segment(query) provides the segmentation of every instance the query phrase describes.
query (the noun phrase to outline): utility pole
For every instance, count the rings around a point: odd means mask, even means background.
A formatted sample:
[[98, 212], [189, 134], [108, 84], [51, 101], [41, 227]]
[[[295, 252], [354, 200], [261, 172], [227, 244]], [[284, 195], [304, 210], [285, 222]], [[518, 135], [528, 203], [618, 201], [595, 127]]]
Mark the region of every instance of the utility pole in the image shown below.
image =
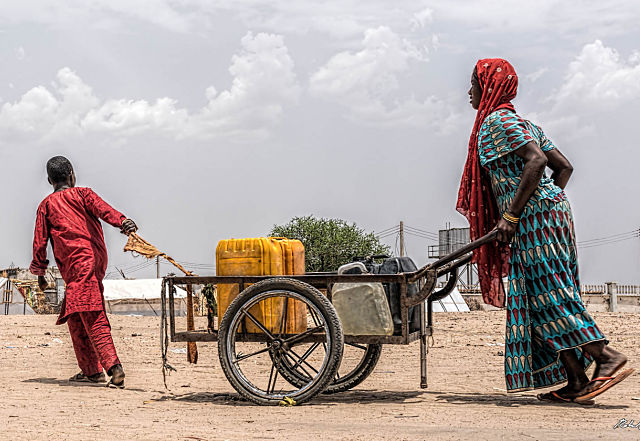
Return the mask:
[[400, 221], [399, 231], [400, 251], [400, 255], [401, 257], [405, 256], [405, 251], [404, 232], [404, 222]]
[[157, 278], [160, 278], [160, 263], [159, 256], [156, 256], [156, 262], [157, 274]]

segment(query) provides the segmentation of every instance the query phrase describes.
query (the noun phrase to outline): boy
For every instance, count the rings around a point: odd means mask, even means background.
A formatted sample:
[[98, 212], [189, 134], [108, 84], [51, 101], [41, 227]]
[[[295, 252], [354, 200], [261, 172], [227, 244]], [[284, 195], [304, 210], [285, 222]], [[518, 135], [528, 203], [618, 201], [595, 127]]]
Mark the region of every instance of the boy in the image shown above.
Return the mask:
[[110, 325], [105, 312], [102, 281], [107, 267], [107, 253], [99, 218], [120, 230], [125, 235], [137, 230], [136, 224], [114, 209], [89, 188], [75, 187], [76, 177], [70, 161], [63, 156], [55, 156], [47, 162], [48, 181], [53, 187], [53, 192], [40, 203], [37, 213], [33, 245], [33, 258], [29, 270], [38, 277], [39, 287], [44, 290], [48, 285], [44, 277], [49, 262], [47, 258], [47, 241], [51, 240], [54, 256], [66, 285], [66, 293], [56, 325], [67, 323], [81, 372], [71, 377], [70, 381], [99, 383], [106, 380], [103, 368], [111, 378], [106, 386], [123, 388], [125, 375], [116, 353], [110, 330]]

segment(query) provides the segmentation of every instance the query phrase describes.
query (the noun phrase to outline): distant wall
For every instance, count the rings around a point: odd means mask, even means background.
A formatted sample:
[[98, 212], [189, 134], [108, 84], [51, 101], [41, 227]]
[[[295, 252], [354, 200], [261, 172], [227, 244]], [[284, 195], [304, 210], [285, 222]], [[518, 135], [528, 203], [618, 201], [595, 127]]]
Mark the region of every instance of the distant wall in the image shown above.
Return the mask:
[[[147, 300], [141, 299], [120, 299], [114, 300], [105, 301], [105, 305], [107, 313], [119, 315], [131, 315], [154, 316], [160, 317], [162, 309], [160, 299], [151, 299]], [[186, 303], [185, 299], [179, 298], [174, 298], [174, 304], [175, 316], [186, 316]], [[167, 299], [167, 308], [169, 303]]]
[[[581, 297], [588, 311], [597, 312], [625, 312], [636, 313], [640, 312], [640, 285], [619, 285], [615, 282], [610, 282], [600, 285], [582, 285], [581, 290]], [[484, 303], [480, 292], [465, 292], [461, 290], [462, 295], [468, 305], [477, 305], [484, 310], [495, 310], [498, 309]]]

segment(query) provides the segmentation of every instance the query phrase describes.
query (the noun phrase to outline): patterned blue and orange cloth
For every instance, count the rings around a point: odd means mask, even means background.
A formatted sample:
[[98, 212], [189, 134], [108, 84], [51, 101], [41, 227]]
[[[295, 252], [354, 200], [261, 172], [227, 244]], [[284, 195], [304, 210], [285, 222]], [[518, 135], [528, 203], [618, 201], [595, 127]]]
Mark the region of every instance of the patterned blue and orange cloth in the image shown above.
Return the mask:
[[[505, 373], [507, 390], [511, 392], [551, 386], [566, 380], [566, 374], [559, 359], [559, 350], [574, 350], [585, 371], [593, 360], [579, 348], [588, 343], [605, 339], [581, 301], [574, 227], [570, 205], [564, 192], [545, 174], [523, 211], [511, 247], [510, 270], [506, 303], [507, 315], [505, 349]], [[490, 177], [493, 192], [501, 212], [507, 211], [519, 185], [525, 163], [514, 151], [531, 141], [536, 142], [544, 152], [556, 148], [539, 126], [519, 117], [513, 110], [501, 109], [489, 115], [484, 121], [478, 133], [478, 152], [481, 165]]]

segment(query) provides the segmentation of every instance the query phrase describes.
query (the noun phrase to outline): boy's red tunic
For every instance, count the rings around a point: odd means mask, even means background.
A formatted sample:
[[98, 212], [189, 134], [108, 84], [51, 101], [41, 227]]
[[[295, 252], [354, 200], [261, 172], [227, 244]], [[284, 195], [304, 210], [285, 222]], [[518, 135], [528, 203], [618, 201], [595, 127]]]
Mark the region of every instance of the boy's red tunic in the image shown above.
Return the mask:
[[66, 294], [61, 309], [57, 324], [64, 324], [71, 313], [104, 310], [103, 291], [102, 281], [105, 275], [107, 264], [107, 252], [100, 220], [101, 219], [113, 226], [119, 228], [126, 217], [105, 202], [90, 188], [74, 187], [53, 193], [45, 198], [38, 207], [35, 228], [33, 248], [33, 260], [30, 266], [31, 272], [36, 275], [44, 275], [48, 264], [46, 248], [50, 237], [56, 262], [66, 285]]

